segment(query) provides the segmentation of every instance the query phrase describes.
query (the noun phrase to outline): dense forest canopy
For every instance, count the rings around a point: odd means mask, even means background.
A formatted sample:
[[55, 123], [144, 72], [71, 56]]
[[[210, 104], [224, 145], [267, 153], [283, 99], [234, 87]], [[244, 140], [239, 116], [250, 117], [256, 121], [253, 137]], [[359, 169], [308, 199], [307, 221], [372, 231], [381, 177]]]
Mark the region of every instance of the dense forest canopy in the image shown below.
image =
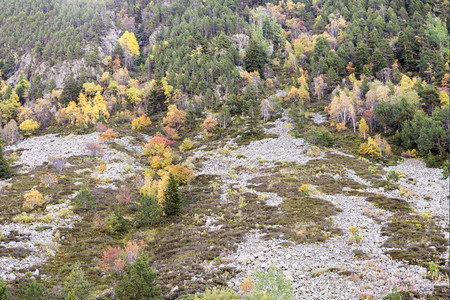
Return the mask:
[[[269, 98], [268, 107], [276, 107], [271, 89], [285, 89], [290, 102], [306, 104], [311, 101], [329, 99], [332, 118], [343, 106], [342, 101], [350, 101], [350, 113], [335, 121], [356, 124], [358, 118], [364, 116], [372, 131], [382, 129], [383, 133], [392, 135], [414, 120], [411, 113], [397, 120], [385, 115], [390, 111], [406, 109], [397, 106], [405, 102], [413, 110], [422, 109], [430, 118], [447, 125], [444, 116], [447, 110], [449, 45], [448, 16], [448, 1], [315, 1], [239, 1], [235, 0], [181, 1], [83, 1], [36, 1], [3, 1], [0, 16], [1, 35], [0, 68], [4, 80], [16, 73], [15, 89], [22, 103], [36, 100], [54, 89], [55, 85], [46, 75], [45, 69], [35, 73], [31, 64], [24, 70], [20, 68], [24, 54], [30, 54], [40, 62], [50, 62], [50, 66], [58, 62], [82, 58], [85, 66], [65, 80], [66, 86], [60, 95], [61, 105], [76, 101], [84, 83], [99, 80], [101, 75], [112, 76], [118, 87], [129, 85], [128, 75], [139, 81], [135, 87], [141, 92], [147, 112], [164, 110], [164, 101], [182, 101], [183, 106], [201, 107], [218, 112], [222, 110], [253, 115], [253, 110], [262, 103], [259, 98]], [[113, 49], [102, 48], [103, 37], [111, 30], [122, 36]], [[418, 147], [404, 135], [397, 134], [396, 141], [407, 148]], [[442, 154], [442, 145], [421, 151]], [[3, 86], [3, 99], [10, 98], [10, 87]], [[6, 112], [3, 119], [4, 123], [10, 119], [10, 113]], [[343, 92], [348, 95], [348, 100], [339, 96]]]

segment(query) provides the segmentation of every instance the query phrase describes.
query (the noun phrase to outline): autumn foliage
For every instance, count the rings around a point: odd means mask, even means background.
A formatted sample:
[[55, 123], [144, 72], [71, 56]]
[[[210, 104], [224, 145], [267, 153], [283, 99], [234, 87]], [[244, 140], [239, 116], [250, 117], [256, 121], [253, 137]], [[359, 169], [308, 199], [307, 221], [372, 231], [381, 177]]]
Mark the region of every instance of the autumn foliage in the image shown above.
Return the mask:
[[99, 264], [103, 271], [107, 272], [112, 271], [113, 271], [118, 274], [121, 275], [123, 271], [125, 266], [125, 262], [124, 261], [121, 257], [122, 249], [118, 246], [119, 247], [114, 247], [108, 246], [108, 247], [103, 253], [102, 259], [100, 260]]
[[24, 121], [19, 125], [20, 130], [25, 131], [26, 134], [31, 134], [37, 129], [40, 127], [39, 123], [31, 119], [28, 119]]
[[165, 125], [164, 129], [169, 137], [173, 139], [177, 139], [179, 137], [178, 135], [178, 131], [185, 127], [186, 119], [186, 114], [183, 110], [179, 110], [176, 106], [177, 105], [169, 105], [167, 115], [163, 120], [163, 124]]
[[87, 127], [93, 124], [97, 124], [97, 121], [101, 116], [108, 119], [110, 115], [108, 110], [104, 99], [100, 92], [97, 92], [94, 97], [87, 97], [81, 92], [78, 98], [78, 103], [71, 101], [67, 107], [62, 111], [63, 115], [61, 118], [60, 123], [66, 119], [72, 124]]
[[30, 210], [37, 206], [41, 206], [44, 202], [43, 196], [38, 190], [34, 189], [32, 189], [32, 190], [24, 195], [25, 200], [22, 206], [23, 209], [26, 210]]
[[148, 156], [148, 160], [150, 164], [153, 169], [161, 169], [167, 167], [172, 164], [173, 159], [172, 154], [172, 150], [170, 146], [173, 142], [163, 136], [158, 132], [154, 137], [150, 139], [149, 143], [144, 146], [144, 155]]
[[133, 130], [140, 131], [144, 129], [145, 128], [149, 127], [152, 123], [150, 119], [147, 115], [143, 114], [142, 115], [132, 120], [132, 126]]
[[373, 158], [376, 157], [380, 156], [380, 153], [379, 148], [377, 143], [373, 138], [369, 137], [368, 136], [367, 142], [360, 145], [360, 148], [359, 153], [365, 155], [367, 155]]
[[109, 140], [117, 138], [118, 136], [112, 129], [108, 129], [100, 135], [98, 139], [98, 141], [109, 141]]
[[57, 183], [58, 181], [57, 177], [53, 174], [51, 173], [47, 173], [43, 175], [42, 174], [41, 180], [41, 184], [45, 186], [49, 187]]
[[123, 249], [119, 246], [115, 247], [108, 246], [108, 248], [104, 251], [101, 260], [98, 262], [103, 271], [108, 272], [112, 271], [121, 276], [125, 268], [126, 264], [133, 264], [144, 247], [148, 246], [141, 240], [137, 241], [128, 241]]
[[210, 117], [206, 118], [201, 126], [206, 136], [212, 136], [212, 134], [217, 124], [218, 124], [217, 121], [216, 121]]
[[103, 154], [104, 153], [104, 149], [98, 143], [92, 142], [88, 142], [90, 143], [86, 143], [85, 147], [88, 152], [93, 156], [98, 156]]
[[170, 173], [172, 173], [179, 184], [185, 184], [190, 181], [193, 177], [194, 176], [194, 172], [191, 170], [187, 168], [180, 165], [170, 165], [168, 169]]
[[131, 201], [131, 193], [130, 188], [124, 185], [122, 185], [119, 191], [119, 192], [116, 196], [116, 198], [121, 205], [126, 205], [130, 203]]

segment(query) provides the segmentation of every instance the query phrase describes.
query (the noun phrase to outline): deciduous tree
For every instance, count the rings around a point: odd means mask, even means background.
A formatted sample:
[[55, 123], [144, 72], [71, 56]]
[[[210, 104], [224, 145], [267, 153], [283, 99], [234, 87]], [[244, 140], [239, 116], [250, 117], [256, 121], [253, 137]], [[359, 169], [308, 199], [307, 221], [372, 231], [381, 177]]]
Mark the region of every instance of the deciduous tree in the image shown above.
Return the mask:
[[367, 133], [368, 135], [369, 128], [365, 119], [363, 118], [361, 118], [359, 125], [359, 136], [363, 138], [364, 139], [366, 139]]
[[124, 51], [125, 61], [126, 66], [128, 67], [132, 66], [134, 59], [139, 56], [140, 52], [139, 51], [139, 45], [135, 36], [132, 32], [125, 31], [125, 32], [120, 38], [118, 42]]

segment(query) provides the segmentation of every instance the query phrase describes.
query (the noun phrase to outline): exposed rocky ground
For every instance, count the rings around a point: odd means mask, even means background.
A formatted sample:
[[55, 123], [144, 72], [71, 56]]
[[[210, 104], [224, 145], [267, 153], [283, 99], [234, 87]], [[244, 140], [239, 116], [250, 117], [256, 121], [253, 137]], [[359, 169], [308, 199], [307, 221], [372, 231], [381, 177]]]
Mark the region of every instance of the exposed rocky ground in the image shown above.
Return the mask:
[[[435, 260], [443, 268], [449, 250], [441, 241], [449, 236], [444, 226], [448, 221], [448, 187], [439, 170], [426, 168], [421, 161], [409, 159], [393, 167], [385, 167], [337, 150], [322, 149], [319, 155], [307, 155], [311, 145], [301, 139], [295, 139], [289, 133], [289, 119], [285, 116], [267, 125], [264, 133], [270, 137], [239, 145], [236, 140], [230, 140], [219, 148], [198, 135], [196, 145], [206, 144], [190, 154], [198, 168], [195, 181], [185, 189], [189, 196], [184, 217], [157, 228], [134, 233], [149, 244], [153, 265], [159, 272], [165, 295], [171, 297], [184, 293], [201, 291], [215, 283], [227, 284], [239, 292], [242, 280], [257, 269], [266, 270], [272, 265], [283, 271], [293, 284], [295, 299], [380, 299], [394, 288], [410, 292], [417, 296], [434, 293], [436, 285], [449, 285], [445, 278], [432, 280], [428, 275], [428, 263]], [[18, 202], [0, 222], [2, 237], [0, 244], [0, 276], [10, 282], [26, 275], [46, 280], [43, 265], [54, 256], [60, 262], [59, 251], [64, 244], [64, 255], [77, 260], [70, 247], [80, 248], [84, 238], [88, 242], [103, 242], [90, 254], [98, 258], [107, 245], [115, 242], [110, 236], [92, 237], [88, 235], [91, 219], [82, 218], [70, 201], [87, 178], [93, 182], [97, 193], [111, 193], [126, 180], [130, 185], [135, 175], [142, 175], [145, 166], [139, 159], [143, 141], [148, 140], [148, 136], [127, 136], [100, 143], [105, 153], [94, 158], [85, 146], [88, 142], [97, 142], [98, 133], [83, 135], [47, 135], [28, 139], [6, 149], [8, 155], [18, 155], [14, 165], [22, 170], [20, 176], [0, 183], [0, 201], [5, 211], [8, 198]], [[56, 173], [50, 162], [55, 156], [65, 161], [64, 171], [59, 172], [61, 191], [54, 194], [43, 209], [32, 214], [30, 221], [23, 221], [20, 207], [24, 193], [36, 186], [40, 187], [39, 176], [50, 171]], [[386, 190], [383, 185], [390, 169], [405, 173], [398, 183], [403, 189]], [[426, 242], [420, 242], [404, 236], [397, 228], [409, 228], [407, 224], [413, 224], [412, 232]], [[319, 115], [314, 117], [314, 123], [327, 122]], [[304, 184], [308, 194], [302, 195], [299, 189]], [[31, 182], [22, 187], [20, 180], [25, 178]], [[353, 234], [349, 230], [354, 227], [358, 231]], [[413, 248], [418, 243], [425, 248]], [[104, 170], [99, 170], [99, 165], [104, 165]], [[44, 194], [54, 191], [44, 189]], [[74, 240], [81, 245], [73, 245]]]
[[[342, 229], [343, 234], [331, 237], [322, 243], [295, 243], [285, 238], [267, 239], [266, 235], [254, 230], [246, 236], [245, 241], [238, 246], [238, 250], [226, 257], [225, 262], [239, 271], [238, 276], [230, 280], [229, 284], [239, 291], [240, 284], [247, 275], [257, 269], [267, 270], [271, 264], [282, 270], [294, 285], [294, 299], [359, 299], [364, 296], [370, 299], [380, 299], [391, 292], [394, 287], [403, 291], [411, 291], [421, 295], [432, 294], [435, 283], [426, 277], [428, 269], [417, 265], [410, 265], [392, 258], [386, 254], [385, 244], [388, 237], [382, 230], [393, 216], [394, 212], [376, 207], [363, 196], [350, 196], [341, 192], [382, 193], [388, 197], [406, 199], [419, 212], [430, 211], [437, 223], [442, 225], [448, 223], [448, 198], [448, 185], [441, 178], [441, 170], [426, 168], [421, 161], [410, 159], [394, 167], [385, 168], [385, 172], [393, 169], [404, 172], [407, 176], [399, 182], [415, 193], [413, 198], [402, 196], [398, 190], [385, 192], [383, 187], [373, 188], [370, 180], [358, 176], [354, 169], [344, 168], [342, 174], [332, 174], [336, 180], [345, 177], [359, 185], [358, 189], [342, 187], [342, 191], [336, 190], [332, 195], [318, 192], [313, 196], [329, 202], [336, 206], [340, 212], [331, 218], [335, 227]], [[252, 142], [247, 146], [238, 147], [230, 142], [223, 148], [211, 153], [197, 152], [198, 157], [207, 157], [200, 174], [221, 175], [223, 201], [227, 200], [227, 191], [232, 187], [240, 189], [241, 193], [253, 193], [265, 200], [267, 205], [281, 205], [284, 199], [276, 193], [265, 193], [248, 187], [249, 183], [253, 179], [264, 175], [264, 170], [282, 162], [294, 162], [298, 167], [313, 159], [306, 154], [309, 145], [301, 139], [293, 139], [287, 132], [286, 126], [290, 121], [285, 118], [276, 121], [267, 133], [279, 135], [279, 137]], [[349, 230], [354, 225], [362, 236], [361, 242], [349, 241], [351, 234]], [[328, 152], [356, 160], [355, 156], [336, 151]], [[322, 123], [326, 121], [319, 115], [314, 115], [314, 123]], [[204, 224], [212, 230], [215, 225], [213, 219]], [[324, 151], [317, 159], [324, 159], [323, 164], [327, 164]], [[417, 179], [413, 185], [408, 179], [413, 177]], [[442, 256], [448, 255], [448, 249]]]
[[[85, 146], [89, 143], [97, 143], [99, 134], [94, 133], [83, 135], [73, 135], [61, 136], [53, 134], [30, 138], [5, 149], [9, 153], [20, 153], [13, 165], [20, 168], [21, 176], [31, 181], [39, 183], [40, 175], [50, 172], [56, 173], [64, 183], [57, 183], [68, 191], [63, 196], [56, 195], [47, 199], [43, 210], [32, 213], [13, 211], [10, 216], [0, 223], [0, 277], [11, 280], [31, 273], [33, 277], [45, 278], [46, 274], [39, 274], [37, 267], [46, 261], [58, 251], [60, 242], [67, 237], [60, 234], [60, 230], [73, 228], [77, 222], [81, 221], [82, 217], [75, 213], [71, 200], [76, 196], [79, 186], [90, 177], [100, 188], [117, 189], [119, 184], [128, 178], [135, 176], [142, 171], [142, 167], [133, 155], [142, 151], [142, 145], [131, 137], [122, 137], [109, 142], [100, 143], [105, 153], [99, 153], [95, 161], [99, 160], [101, 165], [105, 166], [105, 170], [98, 170], [95, 164], [84, 163], [91, 160], [92, 154]], [[0, 182], [0, 199], [3, 203], [12, 198], [16, 198], [14, 187], [21, 184], [21, 179], [11, 179]], [[51, 161], [56, 157], [63, 162], [59, 172], [52, 166]], [[19, 208], [23, 201], [21, 196], [30, 190], [18, 188], [19, 195], [18, 199]], [[41, 185], [33, 185], [43, 192], [44, 196], [51, 191]]]

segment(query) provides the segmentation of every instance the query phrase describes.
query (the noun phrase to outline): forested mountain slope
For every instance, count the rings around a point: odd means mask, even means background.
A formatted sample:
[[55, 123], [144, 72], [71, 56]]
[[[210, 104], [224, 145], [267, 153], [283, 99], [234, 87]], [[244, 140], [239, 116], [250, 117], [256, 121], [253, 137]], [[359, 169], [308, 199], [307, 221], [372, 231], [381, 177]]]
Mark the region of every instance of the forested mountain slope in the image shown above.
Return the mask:
[[449, 5], [447, 0], [287, 0], [279, 1], [251, 0], [0, 0], [0, 279], [0, 300], [7, 293], [10, 299], [362, 299], [409, 297], [439, 299], [448, 293], [448, 228], [449, 108]]

